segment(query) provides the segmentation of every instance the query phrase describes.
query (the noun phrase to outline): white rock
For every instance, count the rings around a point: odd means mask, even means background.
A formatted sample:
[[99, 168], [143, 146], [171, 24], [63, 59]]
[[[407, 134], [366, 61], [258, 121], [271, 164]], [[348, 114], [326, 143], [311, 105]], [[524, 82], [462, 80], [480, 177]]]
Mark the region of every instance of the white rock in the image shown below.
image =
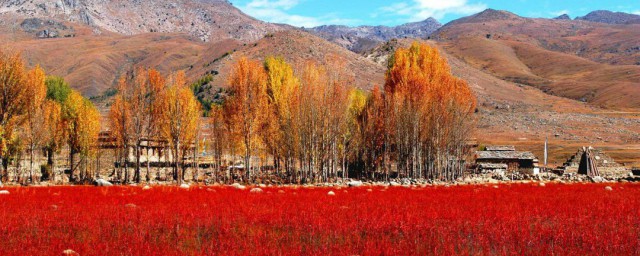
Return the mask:
[[546, 185], [546, 184], [542, 182], [540, 183], [539, 184], [540, 187], [545, 187]]
[[400, 186], [400, 183], [398, 183], [394, 181], [393, 181], [388, 184], [391, 186]]
[[78, 253], [70, 249], [65, 249], [67, 250], [64, 250], [62, 254], [65, 255], [75, 255], [73, 256], [79, 255]]
[[266, 188], [267, 186], [264, 184], [259, 184], [258, 187], [262, 188]]
[[264, 191], [260, 188], [252, 188], [250, 191], [250, 193], [261, 193]]
[[246, 187], [245, 186], [238, 183], [233, 183], [231, 186], [237, 189], [242, 190], [246, 189]]
[[608, 186], [606, 186], [605, 189], [607, 191], [611, 191], [614, 189], [612, 187]]
[[102, 179], [98, 179], [95, 181], [95, 185], [98, 186], [112, 186], [114, 185], [110, 182], [106, 180]]
[[0, 195], [6, 195], [10, 194], [9, 191], [5, 190], [1, 190], [0, 193]]
[[330, 196], [335, 196], [335, 192], [331, 191], [330, 191], [326, 194]]
[[351, 181], [346, 184], [350, 187], [359, 187], [363, 185], [363, 182], [361, 181]]
[[146, 185], [141, 189], [145, 190], [149, 190], [152, 188], [150, 186]]
[[189, 186], [191, 185], [184, 183], [180, 185], [180, 188], [184, 189], [188, 189], [191, 187]]

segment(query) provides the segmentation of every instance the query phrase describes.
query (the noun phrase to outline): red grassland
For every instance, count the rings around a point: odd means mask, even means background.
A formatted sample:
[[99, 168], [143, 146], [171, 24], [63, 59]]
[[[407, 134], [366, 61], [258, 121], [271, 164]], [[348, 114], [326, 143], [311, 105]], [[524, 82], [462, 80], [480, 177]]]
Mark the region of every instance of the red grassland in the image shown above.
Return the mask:
[[[196, 187], [188, 190], [171, 187], [157, 187], [147, 190], [137, 187], [92, 188], [86, 187], [9, 188], [10, 195], [0, 195], [0, 255], [57, 255], [70, 248], [82, 255], [157, 255], [242, 254], [262, 255], [285, 254], [337, 254], [341, 255], [420, 254], [485, 254], [582, 255], [586, 254], [625, 255], [640, 254], [640, 186], [632, 184], [546, 185], [501, 185], [497, 188], [490, 186], [463, 186], [415, 188], [389, 188], [379, 187], [344, 189], [330, 188], [265, 188], [263, 194], [223, 187]], [[328, 196], [328, 190], [333, 190], [336, 196]]]

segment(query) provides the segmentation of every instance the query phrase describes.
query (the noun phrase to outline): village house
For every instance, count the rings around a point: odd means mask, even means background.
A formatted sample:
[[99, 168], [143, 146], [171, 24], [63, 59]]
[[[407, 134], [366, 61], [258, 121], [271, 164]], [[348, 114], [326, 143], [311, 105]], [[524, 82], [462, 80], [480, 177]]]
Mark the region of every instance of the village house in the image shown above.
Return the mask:
[[516, 151], [515, 146], [486, 146], [485, 150], [476, 152], [475, 156], [476, 166], [476, 173], [484, 174], [488, 173], [501, 174], [517, 173], [528, 174], [539, 174], [538, 160], [533, 153], [525, 151]]

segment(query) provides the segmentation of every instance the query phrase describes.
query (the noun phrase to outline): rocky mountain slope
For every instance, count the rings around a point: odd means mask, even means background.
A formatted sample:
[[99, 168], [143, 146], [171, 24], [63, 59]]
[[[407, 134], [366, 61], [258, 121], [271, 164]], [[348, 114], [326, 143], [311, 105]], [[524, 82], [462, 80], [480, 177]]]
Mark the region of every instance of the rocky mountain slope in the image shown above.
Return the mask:
[[423, 21], [405, 24], [393, 27], [383, 26], [366, 26], [352, 27], [336, 25], [327, 25], [306, 29], [309, 31], [323, 38], [356, 52], [362, 52], [370, 49], [379, 43], [387, 41], [396, 38], [410, 38], [425, 39], [435, 31], [442, 26], [437, 20], [430, 18]]
[[234, 39], [247, 42], [262, 38], [265, 34], [283, 29], [281, 26], [257, 20], [243, 13], [225, 0], [138, 0], [134, 1], [120, 0], [60, 0], [56, 1], [38, 0], [4, 0], [0, 6], [0, 19], [18, 21], [18, 25], [25, 18], [41, 18], [45, 23], [51, 20], [86, 25], [94, 28], [94, 32], [108, 31], [126, 35], [134, 35], [153, 32], [170, 33], [186, 33], [195, 38], [205, 41], [228, 39]]
[[631, 14], [627, 13], [619, 12], [615, 12], [604, 10], [598, 10], [589, 13], [586, 15], [581, 17], [577, 17], [576, 20], [581, 20], [595, 22], [611, 24], [640, 24], [640, 15]]

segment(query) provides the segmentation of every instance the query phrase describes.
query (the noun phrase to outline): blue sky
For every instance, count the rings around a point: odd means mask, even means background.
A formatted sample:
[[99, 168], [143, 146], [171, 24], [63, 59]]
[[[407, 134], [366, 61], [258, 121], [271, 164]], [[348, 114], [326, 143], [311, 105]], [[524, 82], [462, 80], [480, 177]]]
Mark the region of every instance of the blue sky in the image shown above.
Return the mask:
[[640, 14], [640, 0], [499, 0], [230, 0], [234, 5], [253, 17], [266, 21], [308, 27], [329, 24], [336, 24], [353, 26], [362, 25], [387, 25], [392, 26], [415, 21], [420, 21], [430, 17], [436, 18], [443, 23], [490, 8], [509, 11], [525, 17], [535, 17], [552, 18], [566, 13], [573, 18], [584, 15], [593, 10], [609, 10]]

